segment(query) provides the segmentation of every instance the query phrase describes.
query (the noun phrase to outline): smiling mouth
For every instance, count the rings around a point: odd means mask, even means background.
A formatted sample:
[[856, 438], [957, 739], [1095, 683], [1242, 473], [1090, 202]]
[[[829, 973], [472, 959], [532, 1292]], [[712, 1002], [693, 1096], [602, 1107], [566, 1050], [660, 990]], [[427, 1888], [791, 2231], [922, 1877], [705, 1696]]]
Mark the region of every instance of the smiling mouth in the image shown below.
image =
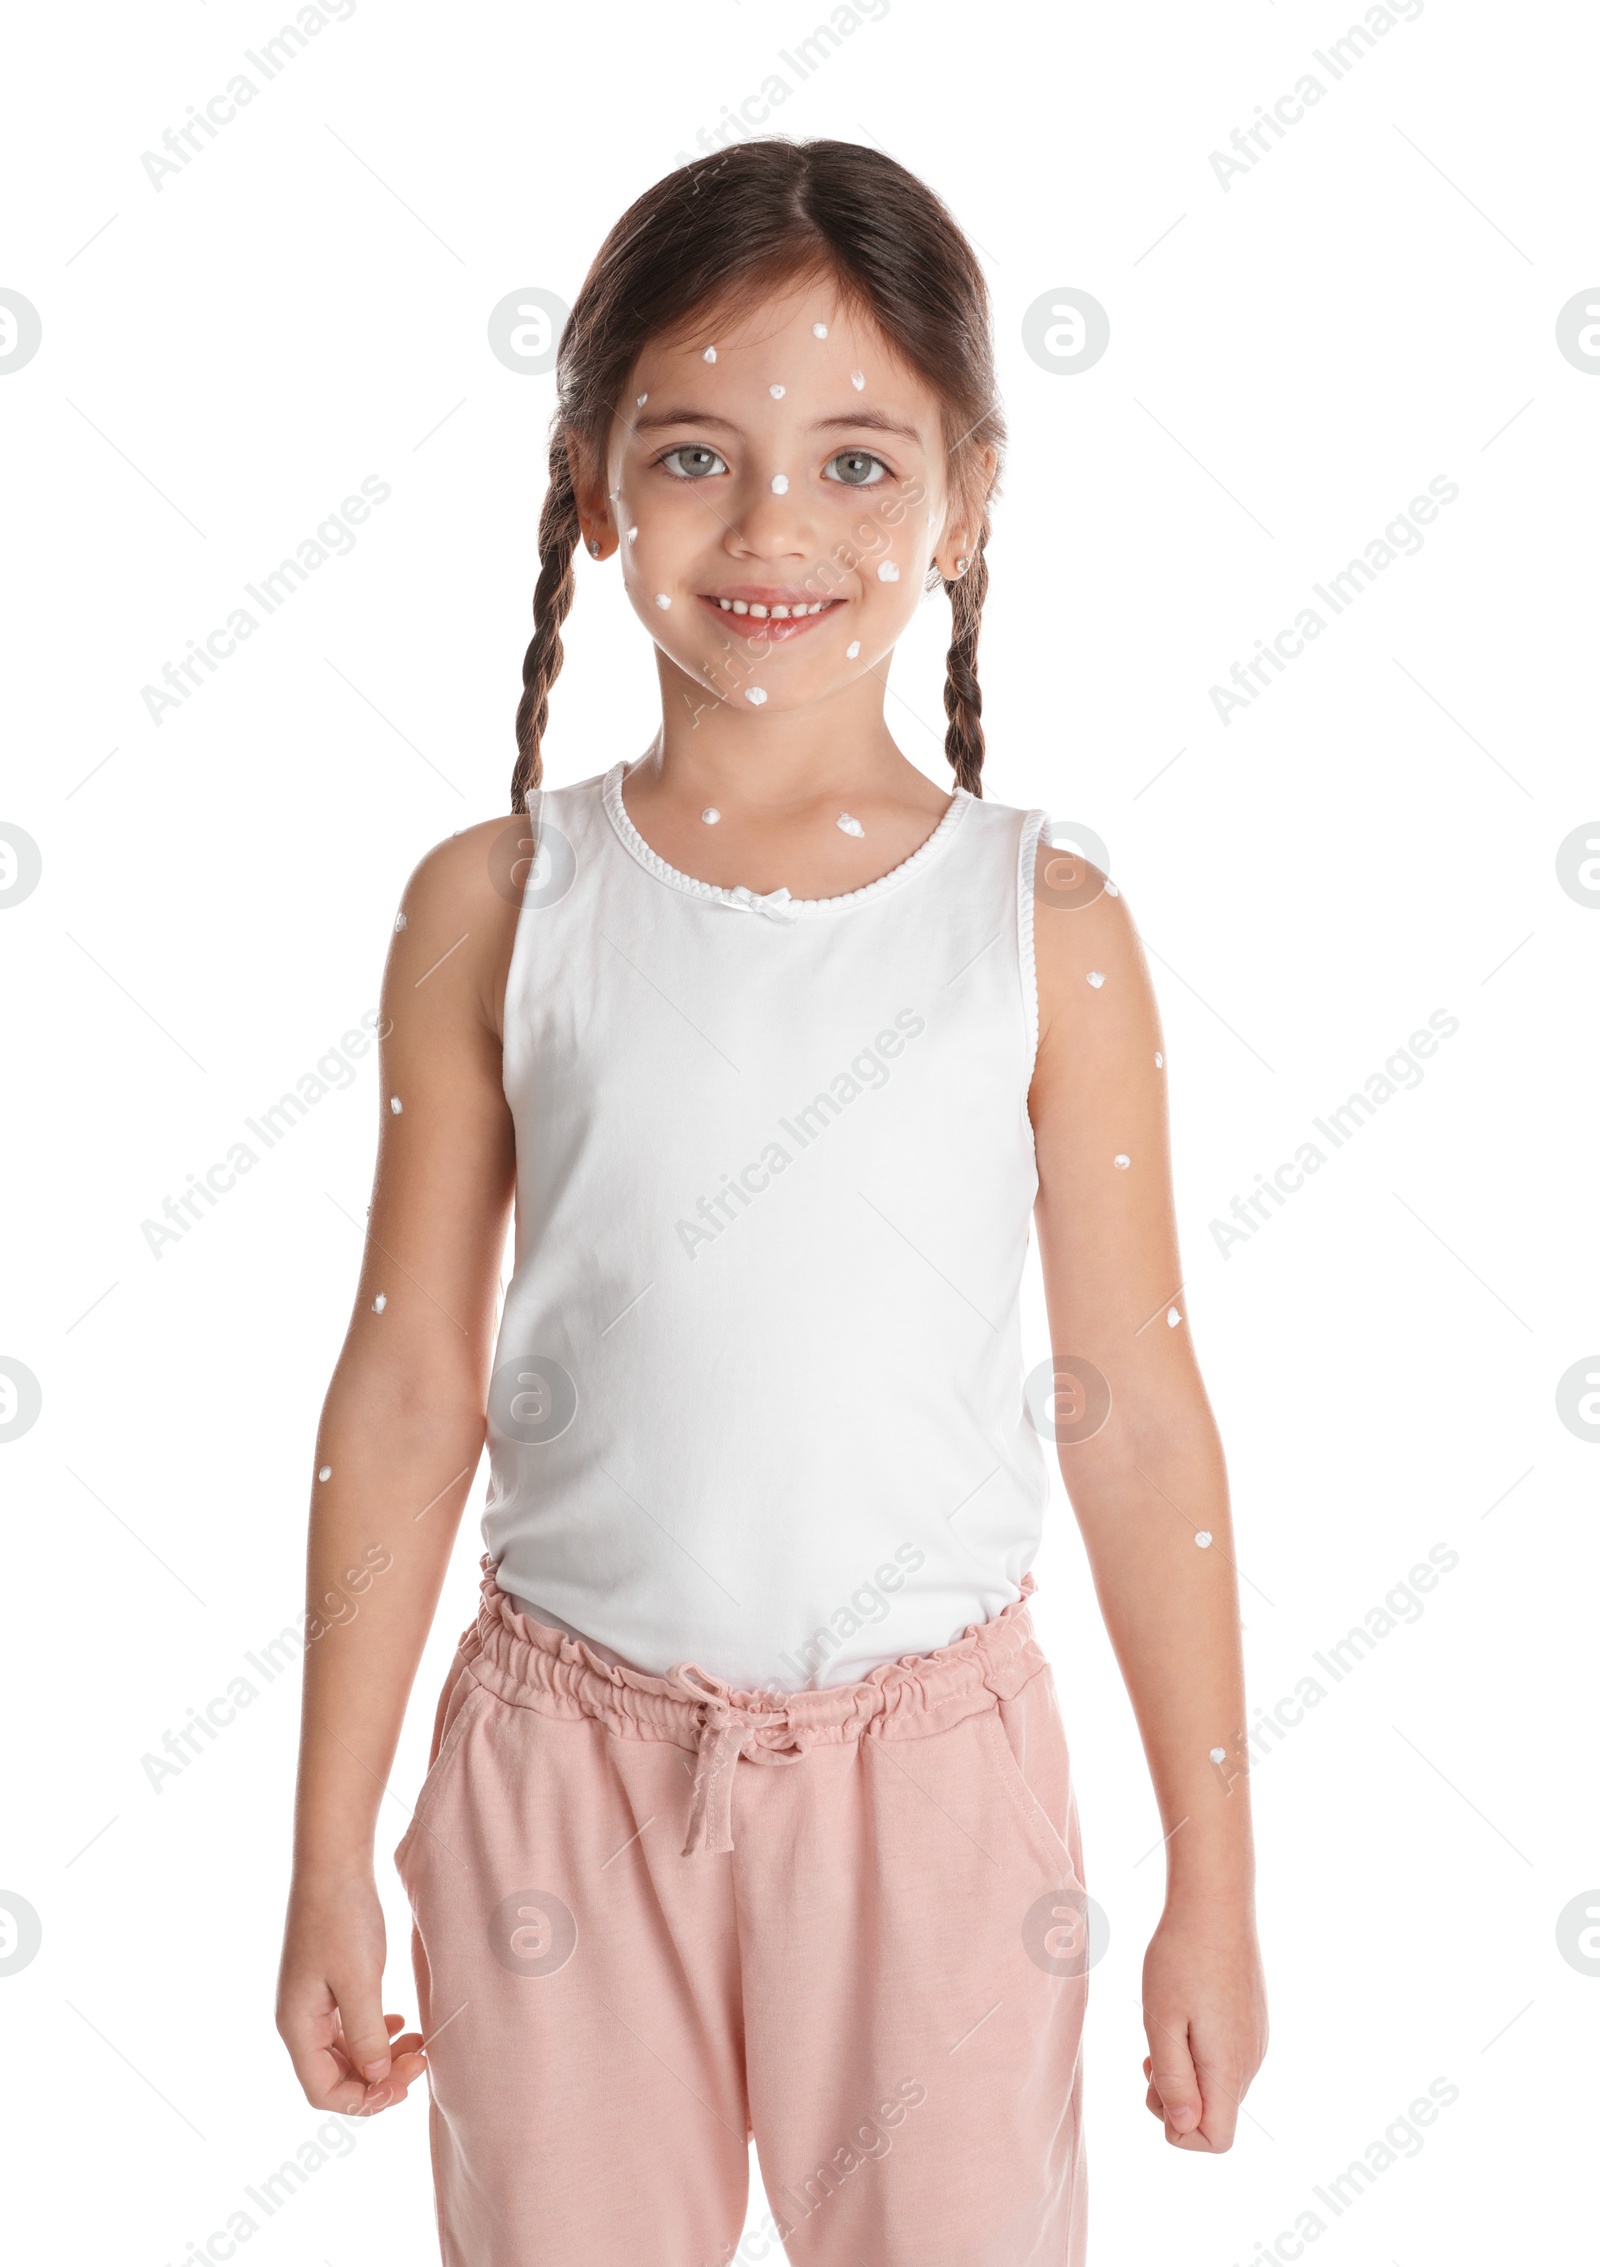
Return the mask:
[[844, 602], [836, 599], [810, 600], [799, 598], [771, 601], [699, 593], [699, 602], [730, 628], [737, 622], [742, 635], [771, 642], [787, 641], [837, 610]]

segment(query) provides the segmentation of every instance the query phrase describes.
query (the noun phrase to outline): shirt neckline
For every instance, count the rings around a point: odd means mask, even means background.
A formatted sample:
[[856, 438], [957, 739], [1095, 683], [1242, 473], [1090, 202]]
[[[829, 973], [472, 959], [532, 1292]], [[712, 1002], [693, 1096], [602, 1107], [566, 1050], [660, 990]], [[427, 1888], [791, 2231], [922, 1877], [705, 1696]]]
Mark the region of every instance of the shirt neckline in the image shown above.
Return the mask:
[[[952, 799], [934, 829], [910, 855], [879, 878], [852, 891], [822, 898], [787, 898], [789, 913], [800, 919], [832, 916], [890, 894], [944, 854], [973, 798], [968, 790], [958, 785], [952, 789]], [[659, 880], [685, 894], [721, 904], [746, 905], [751, 893], [709, 883], [685, 874], [660, 857], [636, 830], [622, 799], [622, 782], [627, 766], [625, 758], [614, 764], [601, 781], [602, 802], [617, 837], [638, 863]]]

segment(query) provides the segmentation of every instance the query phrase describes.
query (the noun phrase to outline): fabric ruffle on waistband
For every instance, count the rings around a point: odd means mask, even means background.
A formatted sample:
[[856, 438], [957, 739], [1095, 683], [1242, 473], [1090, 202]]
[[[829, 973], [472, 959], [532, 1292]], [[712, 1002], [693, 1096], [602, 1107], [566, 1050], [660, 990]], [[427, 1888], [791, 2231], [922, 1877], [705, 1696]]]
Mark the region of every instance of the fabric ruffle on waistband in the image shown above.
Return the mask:
[[556, 1716], [597, 1718], [620, 1736], [665, 1739], [695, 1750], [709, 1709], [773, 1718], [772, 1733], [808, 1746], [853, 1740], [870, 1725], [879, 1736], [925, 1737], [987, 1707], [990, 1695], [1009, 1699], [1046, 1665], [1027, 1608], [1036, 1586], [1031, 1572], [1021, 1578], [1022, 1595], [989, 1621], [972, 1623], [951, 1643], [926, 1654], [903, 1656], [878, 1666], [857, 1683], [794, 1693], [733, 1687], [692, 1664], [684, 1664], [701, 1696], [694, 1699], [666, 1679], [607, 1663], [583, 1641], [525, 1618], [496, 1582], [494, 1561], [485, 1553], [478, 1614], [461, 1639], [459, 1656], [477, 1681], [509, 1703]]

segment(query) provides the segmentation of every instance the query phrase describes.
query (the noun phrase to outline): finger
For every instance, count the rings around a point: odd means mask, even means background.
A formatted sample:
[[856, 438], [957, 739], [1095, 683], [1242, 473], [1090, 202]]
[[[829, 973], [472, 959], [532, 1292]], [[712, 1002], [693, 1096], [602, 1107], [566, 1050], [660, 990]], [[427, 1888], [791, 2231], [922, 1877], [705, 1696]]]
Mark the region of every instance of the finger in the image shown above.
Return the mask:
[[1150, 2049], [1149, 2073], [1151, 2088], [1159, 2100], [1170, 2139], [1181, 2140], [1199, 2127], [1204, 2107], [1199, 2081], [1188, 2046], [1186, 2024], [1182, 2033], [1146, 2009], [1145, 2016]]
[[1201, 2057], [1196, 2065], [1204, 2108], [1195, 2138], [1203, 2138], [1205, 2145], [1218, 2153], [1230, 2149], [1235, 2137], [1240, 2097], [1235, 2073], [1221, 2073]]
[[336, 2011], [329, 1988], [321, 1982], [313, 1987], [289, 1988], [279, 2003], [278, 2028], [306, 2098], [314, 2107], [344, 2115], [358, 2115], [371, 2089], [353, 2073], [340, 2047]]
[[[348, 2060], [352, 2074], [368, 2082], [382, 2084], [391, 2068], [390, 2032], [381, 2008], [381, 1976], [368, 1973], [355, 1976], [330, 1977], [328, 1981], [338, 2008], [339, 2029], [337, 2043]], [[403, 2019], [394, 2018], [396, 2029]]]

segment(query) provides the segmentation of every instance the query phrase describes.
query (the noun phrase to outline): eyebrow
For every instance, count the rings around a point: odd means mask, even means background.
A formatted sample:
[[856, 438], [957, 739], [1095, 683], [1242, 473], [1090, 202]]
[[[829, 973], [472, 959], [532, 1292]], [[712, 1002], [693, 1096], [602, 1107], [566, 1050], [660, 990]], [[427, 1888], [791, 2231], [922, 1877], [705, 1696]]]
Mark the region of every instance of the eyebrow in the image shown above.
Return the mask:
[[[853, 413], [816, 420], [808, 430], [816, 432], [862, 428], [896, 434], [920, 446], [923, 437], [916, 429], [880, 411], [864, 408]], [[630, 422], [633, 431], [642, 432], [684, 424], [713, 427], [736, 433], [742, 431], [735, 421], [691, 408], [673, 408], [638, 416]]]

